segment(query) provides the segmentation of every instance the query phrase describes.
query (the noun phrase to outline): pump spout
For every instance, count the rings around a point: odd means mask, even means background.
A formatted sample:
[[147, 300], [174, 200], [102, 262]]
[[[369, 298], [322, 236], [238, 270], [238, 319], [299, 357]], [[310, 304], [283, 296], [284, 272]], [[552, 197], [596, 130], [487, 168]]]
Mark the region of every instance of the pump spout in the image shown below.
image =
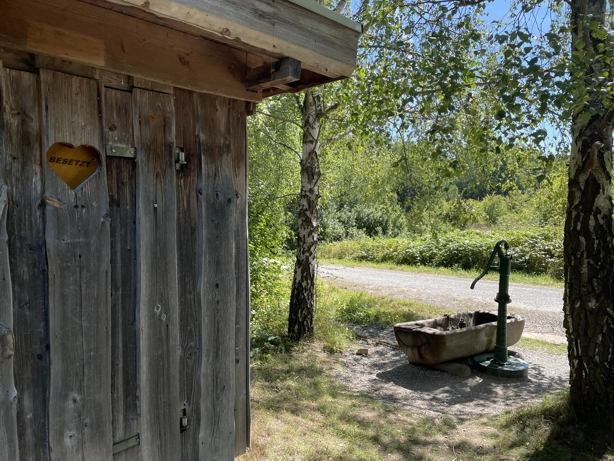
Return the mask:
[[[499, 272], [501, 267], [497, 266], [492, 266], [495, 256], [499, 256], [500, 259], [507, 255], [507, 251], [509, 248], [509, 244], [504, 240], [499, 240], [496, 244], [490, 257], [488, 262], [485, 267], [483, 271], [472, 283], [470, 288], [473, 289], [478, 281], [491, 271]], [[505, 254], [501, 248], [502, 245], [505, 249]]]

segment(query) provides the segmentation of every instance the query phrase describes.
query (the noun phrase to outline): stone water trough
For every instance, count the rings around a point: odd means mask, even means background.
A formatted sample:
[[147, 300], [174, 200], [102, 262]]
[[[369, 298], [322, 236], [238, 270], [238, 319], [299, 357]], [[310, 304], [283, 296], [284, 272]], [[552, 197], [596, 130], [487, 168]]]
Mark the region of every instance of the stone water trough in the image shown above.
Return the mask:
[[[497, 314], [485, 311], [475, 311], [452, 314], [437, 318], [411, 322], [399, 323], [394, 325], [394, 332], [401, 350], [407, 354], [409, 363], [427, 365], [434, 365], [468, 357], [494, 350], [496, 342], [497, 324]], [[525, 321], [521, 316], [512, 314], [507, 316], [507, 347], [511, 346], [518, 342], [523, 332]]]

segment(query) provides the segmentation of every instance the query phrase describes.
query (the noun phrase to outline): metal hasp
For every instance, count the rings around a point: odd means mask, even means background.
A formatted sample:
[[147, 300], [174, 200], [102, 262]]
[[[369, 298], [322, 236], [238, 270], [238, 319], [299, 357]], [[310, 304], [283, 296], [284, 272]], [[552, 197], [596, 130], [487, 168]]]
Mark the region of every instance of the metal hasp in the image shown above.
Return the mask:
[[[475, 287], [476, 283], [490, 271], [499, 272], [499, 290], [495, 299], [498, 304], [496, 343], [494, 351], [481, 354], [473, 357], [474, 365], [482, 371], [495, 376], [509, 378], [524, 378], [528, 376], [528, 364], [517, 357], [508, 354], [507, 345], [507, 304], [512, 303], [509, 294], [509, 284], [512, 255], [508, 254], [509, 244], [504, 240], [500, 240], [495, 246], [488, 262], [483, 272], [471, 283], [471, 290]], [[492, 266], [496, 255], [499, 259], [499, 266]]]

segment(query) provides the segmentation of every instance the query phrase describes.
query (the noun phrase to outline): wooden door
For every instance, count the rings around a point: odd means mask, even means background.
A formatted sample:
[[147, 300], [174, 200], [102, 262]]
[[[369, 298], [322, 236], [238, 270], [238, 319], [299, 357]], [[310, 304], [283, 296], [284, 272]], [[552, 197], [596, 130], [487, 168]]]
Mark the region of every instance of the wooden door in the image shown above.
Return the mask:
[[[0, 323], [11, 329], [15, 338], [15, 357], [0, 362], [0, 395], [0, 443], [0, 459], [31, 460], [161, 460], [230, 459], [244, 452], [249, 443], [249, 315], [247, 251], [245, 103], [152, 84], [132, 78], [120, 85], [43, 69], [37, 73], [0, 68], [1, 84], [0, 151], [0, 288]], [[99, 155], [99, 169], [74, 191], [49, 163], [47, 151], [57, 143], [93, 147]]]

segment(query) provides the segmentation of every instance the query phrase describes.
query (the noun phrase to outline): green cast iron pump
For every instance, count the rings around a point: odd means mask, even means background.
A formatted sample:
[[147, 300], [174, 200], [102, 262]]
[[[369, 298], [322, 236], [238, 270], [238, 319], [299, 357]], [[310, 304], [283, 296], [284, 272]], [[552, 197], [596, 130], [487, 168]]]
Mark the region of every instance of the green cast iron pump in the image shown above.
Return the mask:
[[[512, 303], [509, 294], [509, 284], [512, 255], [508, 254], [509, 244], [504, 240], [500, 240], [495, 246], [488, 262], [482, 273], [470, 284], [473, 290], [478, 281], [491, 271], [499, 272], [499, 290], [495, 298], [498, 305], [496, 340], [495, 351], [477, 355], [473, 358], [475, 365], [484, 372], [497, 376], [512, 378], [520, 378], [528, 376], [528, 364], [517, 357], [508, 355], [507, 342], [507, 304]], [[492, 265], [497, 255], [499, 259], [499, 266]]]

